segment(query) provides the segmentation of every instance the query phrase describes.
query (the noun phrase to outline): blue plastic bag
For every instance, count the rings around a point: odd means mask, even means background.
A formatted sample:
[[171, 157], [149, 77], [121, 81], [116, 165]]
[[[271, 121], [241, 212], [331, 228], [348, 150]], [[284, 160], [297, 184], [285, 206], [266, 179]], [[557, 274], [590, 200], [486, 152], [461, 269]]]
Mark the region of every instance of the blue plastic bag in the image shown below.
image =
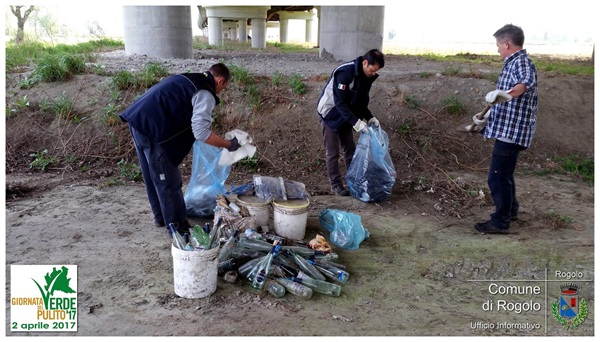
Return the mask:
[[192, 217], [212, 217], [214, 214], [214, 210], [217, 205], [216, 200], [217, 196], [225, 194], [227, 190], [225, 186], [225, 182], [229, 175], [231, 170], [231, 165], [226, 165], [222, 166], [218, 165], [222, 149], [207, 144], [196, 140], [193, 146], [192, 173], [190, 181], [184, 195], [184, 199], [186, 206], [187, 216]]
[[396, 173], [388, 150], [389, 144], [389, 140], [387, 134], [379, 127], [371, 127], [369, 129], [369, 134], [361, 134], [357, 144], [353, 158], [346, 175], [346, 181], [350, 194], [354, 197], [364, 202], [378, 202], [388, 200], [391, 196], [391, 191], [395, 183], [396, 177]]
[[359, 248], [360, 243], [364, 240], [369, 238], [370, 234], [368, 230], [364, 228], [361, 222], [361, 217], [355, 214], [333, 209], [325, 209], [320, 212], [319, 216], [319, 220], [322, 226], [326, 228], [330, 233], [330, 241], [335, 245], [343, 249], [350, 250], [355, 250]]

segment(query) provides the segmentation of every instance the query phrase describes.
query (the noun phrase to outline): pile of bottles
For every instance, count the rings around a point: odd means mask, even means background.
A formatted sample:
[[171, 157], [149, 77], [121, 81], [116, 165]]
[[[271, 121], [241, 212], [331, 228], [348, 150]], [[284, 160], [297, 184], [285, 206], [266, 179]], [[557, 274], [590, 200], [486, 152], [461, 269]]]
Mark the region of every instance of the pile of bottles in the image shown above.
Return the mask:
[[236, 279], [233, 274], [253, 288], [260, 291], [265, 291], [276, 297], [282, 297], [287, 293], [307, 299], [311, 298], [314, 292], [336, 297], [341, 296], [341, 285], [348, 283], [349, 275], [345, 266], [336, 262], [338, 255], [332, 252], [317, 251], [297, 241], [292, 241], [274, 234], [265, 233], [261, 234], [252, 229], [234, 230], [223, 244], [219, 254], [218, 273], [226, 279]]

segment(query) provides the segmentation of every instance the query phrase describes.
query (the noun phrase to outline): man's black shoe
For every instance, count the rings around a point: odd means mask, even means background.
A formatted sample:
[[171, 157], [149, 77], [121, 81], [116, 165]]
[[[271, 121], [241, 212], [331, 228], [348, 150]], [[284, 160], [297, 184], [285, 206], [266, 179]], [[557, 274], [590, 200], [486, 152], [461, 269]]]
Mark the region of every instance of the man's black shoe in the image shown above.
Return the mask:
[[487, 222], [480, 223], [476, 223], [474, 226], [476, 230], [482, 233], [489, 234], [509, 234], [509, 228], [504, 228], [506, 229], [499, 228], [491, 224], [491, 221], [485, 221]]
[[339, 196], [349, 196], [349, 190], [346, 188], [341, 184], [335, 184], [331, 186], [331, 193]]

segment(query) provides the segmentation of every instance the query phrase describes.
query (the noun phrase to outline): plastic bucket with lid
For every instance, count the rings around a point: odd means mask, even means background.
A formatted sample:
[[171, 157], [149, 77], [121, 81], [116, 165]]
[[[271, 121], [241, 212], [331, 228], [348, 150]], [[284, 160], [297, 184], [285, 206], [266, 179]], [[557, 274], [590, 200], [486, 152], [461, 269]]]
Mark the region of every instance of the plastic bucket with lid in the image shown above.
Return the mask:
[[254, 216], [258, 225], [264, 228], [268, 228], [270, 219], [271, 207], [271, 202], [267, 200], [261, 199], [256, 196], [238, 195], [237, 200], [238, 205], [244, 206], [249, 210], [250, 215]]
[[172, 245], [173, 266], [174, 278], [174, 290], [176, 295], [186, 298], [203, 298], [209, 296], [215, 292], [217, 287], [218, 267], [218, 256], [220, 248], [214, 248], [206, 250], [198, 250], [190, 251], [182, 250]]
[[277, 235], [291, 239], [300, 240], [304, 239], [305, 235], [309, 208], [310, 201], [307, 199], [296, 199], [292, 200], [283, 201], [275, 200], [272, 202], [274, 210], [274, 230]]

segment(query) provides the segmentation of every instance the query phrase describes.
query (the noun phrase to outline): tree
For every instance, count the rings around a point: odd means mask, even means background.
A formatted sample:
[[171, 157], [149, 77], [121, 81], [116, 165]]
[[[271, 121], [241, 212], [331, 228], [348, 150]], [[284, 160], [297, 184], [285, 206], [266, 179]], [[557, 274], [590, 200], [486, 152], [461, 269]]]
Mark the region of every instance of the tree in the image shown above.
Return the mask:
[[25, 23], [31, 13], [35, 10], [35, 6], [31, 6], [22, 13], [22, 8], [26, 6], [15, 6], [11, 5], [10, 7], [12, 12], [17, 19], [17, 32], [15, 40], [16, 43], [21, 43], [24, 39], [24, 29]]

